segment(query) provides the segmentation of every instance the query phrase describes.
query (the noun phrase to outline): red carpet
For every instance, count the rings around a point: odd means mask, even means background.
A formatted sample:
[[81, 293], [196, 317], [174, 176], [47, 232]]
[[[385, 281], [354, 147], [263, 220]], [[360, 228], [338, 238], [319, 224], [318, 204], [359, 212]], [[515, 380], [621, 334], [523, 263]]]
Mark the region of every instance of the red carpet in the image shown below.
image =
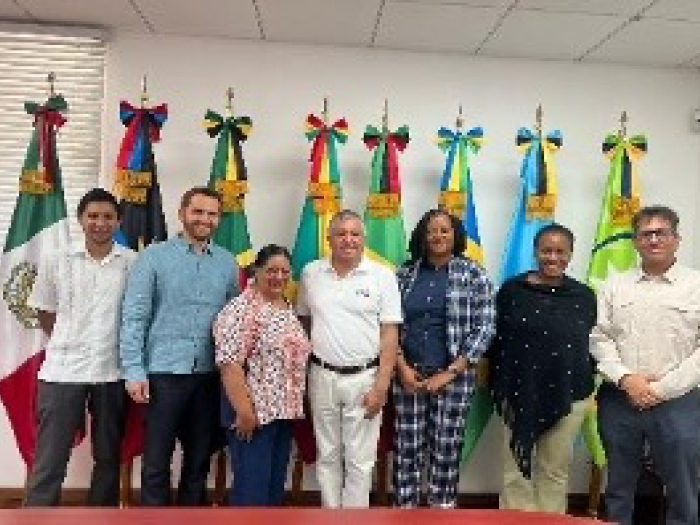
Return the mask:
[[596, 520], [544, 514], [493, 510], [445, 510], [423, 509], [401, 510], [395, 509], [338, 510], [291, 508], [269, 509], [215, 508], [186, 509], [182, 508], [154, 509], [133, 508], [127, 509], [87, 509], [62, 508], [58, 509], [28, 509], [0, 510], [0, 525], [222, 525], [359, 525], [406, 525], [410, 519], [410, 525], [593, 525], [603, 523]]

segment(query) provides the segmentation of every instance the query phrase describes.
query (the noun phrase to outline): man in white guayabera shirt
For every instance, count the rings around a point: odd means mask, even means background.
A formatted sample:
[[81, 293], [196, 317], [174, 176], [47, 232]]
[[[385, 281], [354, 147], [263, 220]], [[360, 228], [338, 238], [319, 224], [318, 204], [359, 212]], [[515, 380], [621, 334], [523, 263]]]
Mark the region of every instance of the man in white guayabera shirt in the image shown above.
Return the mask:
[[385, 404], [398, 349], [398, 327], [402, 319], [400, 297], [396, 277], [389, 269], [364, 257], [364, 230], [362, 220], [355, 212], [346, 209], [336, 214], [330, 222], [328, 238], [331, 252], [330, 258], [310, 262], [303, 270], [296, 310], [310, 331], [312, 347], [308, 380], [308, 391], [318, 455], [316, 469], [323, 505], [327, 507], [368, 507], [373, 468], [376, 460], [382, 408]]
[[679, 245], [678, 216], [672, 209], [662, 206], [652, 206], [641, 209], [632, 220], [634, 242], [641, 259], [640, 268], [611, 277], [598, 293], [598, 323], [591, 335], [591, 351], [605, 380], [598, 393], [600, 431], [608, 462], [608, 477], [605, 499], [608, 519], [623, 525], [632, 524], [635, 488], [642, 467], [645, 445], [649, 447], [653, 467], [664, 483], [667, 503], [666, 524], [691, 525], [698, 523], [698, 468], [700, 462], [700, 347], [700, 272], [677, 263], [675, 255]]
[[39, 265], [38, 276], [27, 304], [38, 309], [39, 323], [49, 338], [39, 376], [37, 411], [38, 435], [34, 462], [28, 479], [24, 506], [51, 506], [59, 504], [61, 487], [76, 434], [86, 421], [86, 407], [90, 414], [90, 431], [94, 463], [87, 504], [99, 506], [117, 506], [119, 501], [120, 447], [124, 429], [126, 395], [119, 368], [118, 337], [120, 318], [120, 307], [129, 269], [136, 256], [135, 252], [114, 243], [113, 236], [119, 225], [119, 206], [115, 197], [104, 189], [94, 188], [84, 195], [78, 205], [77, 216], [85, 236], [84, 242], [67, 250], [53, 253]]

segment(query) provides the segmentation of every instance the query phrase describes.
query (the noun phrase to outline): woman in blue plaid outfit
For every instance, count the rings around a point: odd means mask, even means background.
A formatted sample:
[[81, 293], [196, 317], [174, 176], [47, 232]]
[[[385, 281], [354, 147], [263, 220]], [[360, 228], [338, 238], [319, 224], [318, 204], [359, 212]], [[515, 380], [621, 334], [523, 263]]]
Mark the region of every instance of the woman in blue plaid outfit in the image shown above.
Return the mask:
[[465, 246], [465, 237], [461, 221], [444, 210], [429, 210], [421, 219], [412, 233], [409, 244], [410, 260], [400, 268], [397, 275], [401, 292], [404, 318], [400, 336], [401, 347], [397, 365], [398, 377], [393, 386], [396, 421], [395, 427], [396, 437], [393, 473], [395, 504], [400, 507], [415, 507], [420, 504], [422, 477], [427, 476], [427, 502], [430, 507], [451, 508], [456, 506], [464, 417], [475, 386], [477, 362], [486, 349], [494, 333], [495, 313], [492, 283], [479, 265], [462, 256]]

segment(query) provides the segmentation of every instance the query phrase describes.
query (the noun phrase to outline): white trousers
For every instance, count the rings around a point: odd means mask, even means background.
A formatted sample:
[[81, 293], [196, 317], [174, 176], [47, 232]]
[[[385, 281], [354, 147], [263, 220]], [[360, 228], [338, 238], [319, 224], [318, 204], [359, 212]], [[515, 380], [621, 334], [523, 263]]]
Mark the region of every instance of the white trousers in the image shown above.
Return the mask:
[[312, 363], [309, 370], [308, 390], [317, 449], [316, 473], [321, 493], [323, 506], [329, 508], [351, 507], [360, 508], [369, 506], [369, 493], [371, 488], [373, 469], [376, 461], [381, 419], [381, 413], [370, 419], [366, 419], [362, 399], [374, 384], [377, 368], [369, 369], [355, 374], [343, 375], [325, 369]]

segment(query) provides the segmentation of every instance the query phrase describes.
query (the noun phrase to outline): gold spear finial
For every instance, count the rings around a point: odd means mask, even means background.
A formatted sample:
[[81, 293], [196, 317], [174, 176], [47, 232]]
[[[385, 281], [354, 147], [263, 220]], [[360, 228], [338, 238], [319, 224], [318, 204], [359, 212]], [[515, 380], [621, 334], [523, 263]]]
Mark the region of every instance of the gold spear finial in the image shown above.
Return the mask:
[[55, 94], [55, 84], [56, 76], [54, 72], [50, 72], [47, 76], [48, 87], [49, 91], [49, 96], [50, 98], [54, 96]]
[[387, 131], [389, 127], [388, 122], [388, 99], [385, 98], [383, 112], [382, 119], [382, 123], [383, 131], [385, 132]]
[[233, 88], [229, 87], [228, 87], [226, 91], [226, 116], [228, 117], [232, 117], [233, 115], [233, 109], [232, 102], [234, 97], [234, 93]]
[[459, 104], [458, 113], [458, 115], [456, 121], [456, 125], [457, 131], [461, 131], [461, 130], [463, 126], [463, 109], [462, 104]]
[[542, 134], [543, 120], [543, 112], [542, 105], [540, 104], [539, 103], [536, 109], [536, 119], [535, 128], [539, 136], [543, 135]]
[[329, 102], [327, 96], [324, 96], [323, 103], [323, 108], [322, 115], [323, 121], [326, 126], [328, 125]]
[[141, 87], [141, 96], [140, 94], [141, 107], [144, 108], [149, 99], [147, 88], [147, 76], [144, 74], [142, 78]]
[[621, 138], [625, 138], [627, 133], [627, 128], [628, 116], [626, 111], [621, 112], [620, 121], [619, 137]]

